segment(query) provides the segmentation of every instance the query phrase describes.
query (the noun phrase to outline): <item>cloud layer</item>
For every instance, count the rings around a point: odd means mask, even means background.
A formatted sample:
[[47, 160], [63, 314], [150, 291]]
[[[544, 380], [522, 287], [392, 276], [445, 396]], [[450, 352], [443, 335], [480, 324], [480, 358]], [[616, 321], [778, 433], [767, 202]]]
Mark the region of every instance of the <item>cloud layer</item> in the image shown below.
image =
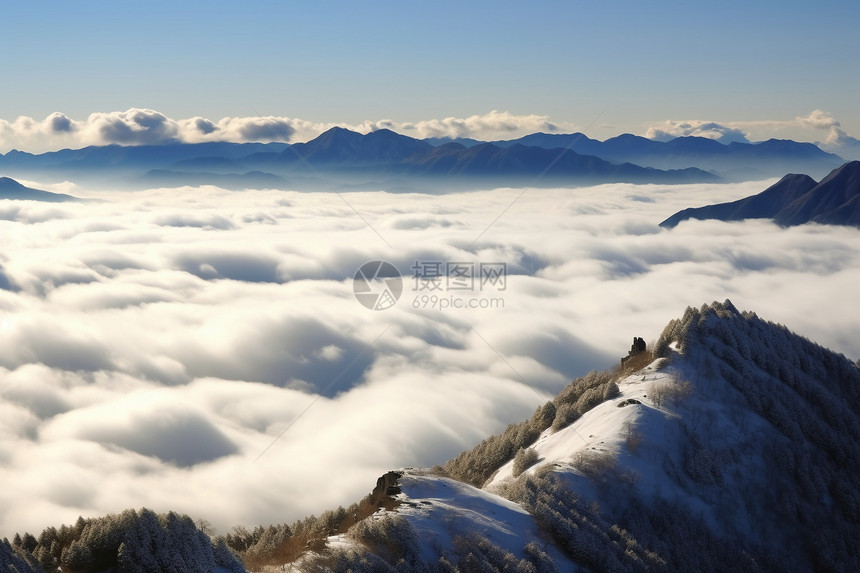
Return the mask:
[[253, 117], [226, 117], [218, 120], [196, 117], [185, 119], [173, 119], [155, 110], [134, 108], [124, 111], [94, 113], [80, 121], [57, 112], [41, 120], [23, 116], [13, 121], [0, 119], [0, 152], [4, 153], [12, 149], [34, 152], [108, 144], [131, 145], [164, 144], [179, 142], [192, 143], [215, 141], [246, 142], [287, 142], [306, 141], [337, 125], [363, 133], [386, 128], [417, 138], [438, 137], [470, 137], [489, 140], [508, 139], [539, 131], [548, 132], [575, 129], [569, 124], [552, 123], [547, 116], [533, 115], [518, 115], [494, 110], [486, 114], [460, 118], [452, 117], [415, 122], [396, 122], [391, 120], [365, 121], [359, 124], [312, 122], [296, 118], [271, 116]]
[[[635, 335], [651, 340], [687, 306], [727, 298], [855, 359], [860, 357], [860, 328], [851, 312], [860, 275], [860, 230], [814, 226], [781, 229], [763, 220], [735, 224], [690, 220], [667, 232], [656, 224], [681, 207], [735, 199], [762, 190], [768, 182], [727, 185], [662, 186], [609, 185], [583, 189], [528, 190], [494, 225], [493, 221], [521, 192], [513, 189], [434, 196], [367, 192], [338, 196], [322, 193], [257, 191], [229, 192], [210, 187], [99, 195], [109, 202], [50, 206], [27, 202], [2, 202], [0, 210], [0, 390], [0, 536], [132, 507], [179, 510], [210, 521], [218, 528], [286, 521], [360, 499], [388, 468], [438, 463], [531, 413], [575, 375], [615, 364]], [[406, 275], [415, 262], [507, 263], [507, 283], [475, 291], [427, 291], [407, 276], [400, 301], [387, 311], [368, 311], [353, 298], [353, 274], [364, 262], [388, 259]], [[454, 300], [500, 300], [493, 308], [453, 309]]]
[[745, 131], [715, 122], [698, 120], [680, 121], [667, 120], [660, 127], [650, 127], [644, 137], [660, 141], [667, 141], [679, 137], [702, 137], [715, 140], [725, 144], [733, 142], [749, 143]]
[[[355, 124], [340, 122], [313, 122], [297, 118], [277, 116], [245, 117], [226, 117], [216, 120], [200, 117], [174, 119], [154, 110], [133, 108], [125, 111], [94, 113], [81, 121], [56, 112], [41, 120], [23, 116], [11, 121], [0, 118], [0, 154], [15, 149], [36, 153], [64, 148], [79, 148], [91, 145], [135, 145], [223, 141], [238, 142], [297, 142], [310, 140], [331, 127], [338, 126], [365, 133], [380, 129], [388, 129], [416, 138], [470, 138], [488, 141], [512, 139], [535, 132], [568, 133], [584, 129], [568, 122], [557, 122], [544, 115], [511, 113], [496, 110], [463, 118], [450, 117], [412, 122], [395, 121], [390, 119], [370, 120]], [[860, 156], [860, 140], [850, 136], [830, 113], [817, 109], [806, 115], [787, 120], [774, 120], [719, 122], [706, 120], [668, 120], [646, 128], [645, 137], [662, 141], [684, 136], [706, 137], [723, 143], [757, 141], [775, 137], [819, 141], [822, 147], [850, 159]]]
[[[806, 116], [798, 116], [789, 120], [773, 120], [718, 122], [702, 120], [691, 120], [685, 121], [667, 120], [661, 124], [649, 127], [646, 132], [645, 137], [661, 141], [666, 141], [677, 137], [690, 136], [704, 137], [725, 143], [757, 141], [773, 138], [800, 138], [804, 141], [814, 141], [825, 150], [836, 153], [849, 160], [860, 158], [860, 140], [849, 135], [842, 127], [841, 123], [828, 112], [816, 108]], [[825, 137], [821, 137], [822, 132], [826, 132]]]

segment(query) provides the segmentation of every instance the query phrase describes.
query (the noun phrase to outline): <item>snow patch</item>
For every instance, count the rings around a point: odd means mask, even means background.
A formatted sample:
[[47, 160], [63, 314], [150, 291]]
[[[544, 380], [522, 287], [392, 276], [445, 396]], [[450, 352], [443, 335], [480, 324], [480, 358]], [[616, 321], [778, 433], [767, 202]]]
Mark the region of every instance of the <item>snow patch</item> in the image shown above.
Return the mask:
[[523, 549], [529, 542], [535, 542], [550, 555], [562, 571], [572, 570], [576, 566], [553, 546], [548, 543], [535, 520], [522, 506], [495, 494], [452, 479], [428, 474], [407, 468], [398, 482], [402, 492], [396, 498], [402, 503], [395, 511], [406, 518], [415, 529], [421, 542], [423, 559], [435, 563], [442, 555], [454, 553], [453, 538], [477, 532], [495, 545], [515, 555], [521, 559], [525, 557]]

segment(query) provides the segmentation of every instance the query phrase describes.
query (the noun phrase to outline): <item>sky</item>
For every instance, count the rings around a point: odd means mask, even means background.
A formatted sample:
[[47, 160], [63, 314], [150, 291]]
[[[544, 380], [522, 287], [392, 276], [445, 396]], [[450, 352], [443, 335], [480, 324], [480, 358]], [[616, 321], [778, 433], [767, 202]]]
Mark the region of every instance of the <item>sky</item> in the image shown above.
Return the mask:
[[[78, 122], [92, 115], [148, 108], [175, 120], [203, 117], [212, 120], [266, 116], [298, 119], [316, 125], [363, 125], [389, 120], [398, 125], [486, 115], [494, 110], [518, 117], [539, 116], [562, 131], [582, 131], [601, 140], [624, 132], [646, 135], [685, 122], [716, 122], [759, 140], [774, 136], [816, 141], [828, 139], [830, 128], [815, 128], [798, 121], [817, 110], [833, 119], [847, 136], [860, 135], [859, 41], [854, 24], [860, 16], [857, 2], [619, 2], [312, 2], [108, 2], [86, 1], [7, 3], [0, 7], [3, 92], [0, 120], [9, 124], [22, 117], [41, 121], [57, 111]], [[6, 132], [0, 152], [16, 147], [44, 150], [28, 138]], [[522, 125], [517, 136], [535, 125]]]

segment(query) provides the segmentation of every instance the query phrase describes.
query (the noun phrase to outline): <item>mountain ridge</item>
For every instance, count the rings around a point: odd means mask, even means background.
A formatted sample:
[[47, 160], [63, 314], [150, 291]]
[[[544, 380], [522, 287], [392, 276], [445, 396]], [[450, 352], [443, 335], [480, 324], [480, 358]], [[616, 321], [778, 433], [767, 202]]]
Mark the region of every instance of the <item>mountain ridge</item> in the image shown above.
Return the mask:
[[[499, 179], [490, 183], [528, 184], [539, 178], [559, 179], [562, 183], [587, 184], [611, 182], [682, 183], [763, 178], [785, 173], [789, 168], [823, 176], [843, 161], [837, 156], [823, 151], [813, 144], [782, 140], [727, 145], [702, 137], [680, 137], [664, 142], [624, 133], [600, 142], [581, 133], [567, 134], [534, 133], [512, 140], [481, 142], [465, 138], [448, 141], [443, 138], [420, 140], [384, 128], [363, 134], [336, 126], [305, 143], [241, 143], [219, 142], [131, 146], [93, 146], [34, 154], [14, 150], [0, 156], [0, 168], [26, 176], [35, 172], [115, 187], [129, 181], [140, 182], [139, 176], [150, 171], [175, 171], [196, 173], [201, 184], [218, 184], [216, 175], [228, 175], [235, 179], [250, 171], [264, 171], [282, 179], [281, 188], [287, 188], [290, 182], [325, 175], [331, 185], [322, 184], [321, 188], [362, 186], [392, 179], [412, 179], [412, 188], [435, 187], [441, 176], [447, 184], [473, 186], [475, 178]], [[164, 179], [163, 184], [184, 185], [191, 177], [177, 175], [174, 181]]]
[[386, 129], [376, 130], [364, 135], [341, 127], [333, 127], [315, 138], [305, 143], [297, 143], [280, 153], [287, 160], [297, 160], [327, 164], [338, 162], [348, 165], [379, 164], [397, 163], [417, 154], [428, 151], [434, 147], [430, 144]]
[[[662, 169], [674, 169], [694, 167], [714, 172], [730, 180], [773, 177], [792, 169], [801, 169], [821, 177], [845, 161], [838, 156], [824, 151], [813, 143], [774, 139], [753, 143], [733, 142], [726, 144], [704, 137], [684, 136], [665, 141], [654, 140], [631, 134], [623, 134], [601, 141], [589, 138], [584, 133], [560, 134], [535, 133], [511, 140], [492, 141], [495, 146], [506, 147], [521, 144], [550, 148], [568, 148], [580, 153], [597, 156], [612, 162], [626, 162]], [[455, 140], [471, 146], [481, 143], [473, 140]]]
[[50, 192], [27, 187], [12, 178], [6, 177], [0, 177], [0, 200], [25, 200], [47, 202], [74, 202], [81, 201], [81, 199], [70, 195]]
[[774, 216], [774, 220], [780, 225], [789, 226], [812, 222], [824, 224], [848, 225], [860, 227], [860, 161], [852, 161], [833, 171], [809, 192], [791, 202]]
[[642, 167], [630, 163], [616, 164], [592, 155], [583, 155], [571, 150], [548, 149], [519, 145], [503, 148], [490, 143], [467, 148], [458, 144], [449, 144], [438, 147], [423, 155], [415, 156], [409, 167], [410, 172], [425, 175], [429, 174], [447, 176], [483, 176], [536, 178], [545, 177], [549, 179], [569, 177], [600, 181], [637, 182], [671, 182], [718, 181], [717, 177], [694, 168], [683, 170], [660, 170]]
[[[383, 128], [363, 134], [335, 126], [305, 143], [247, 143], [213, 142], [131, 146], [111, 145], [59, 150], [36, 154], [13, 150], [0, 157], [0, 167], [17, 176], [50, 175], [113, 187], [128, 182], [141, 182], [140, 176], [151, 171], [175, 171], [197, 173], [196, 178], [180, 174], [171, 179], [163, 177], [161, 183], [179, 186], [192, 179], [204, 184], [219, 184], [218, 174], [239, 182], [243, 173], [260, 170], [281, 178], [280, 187], [325, 173], [334, 187], [360, 186], [393, 178], [411, 178], [415, 188], [434, 186], [432, 181], [441, 177], [456, 185], [455, 179], [469, 187], [477, 176], [503, 180], [515, 177], [514, 184], [526, 184], [538, 177], [560, 178], [574, 184], [614, 182], [679, 183], [714, 181], [720, 178], [731, 181], [770, 177], [790, 171], [804, 171], [819, 178], [843, 162], [838, 156], [825, 152], [813, 144], [774, 139], [755, 143], [733, 142], [727, 145], [702, 137], [680, 137], [664, 142], [624, 133], [600, 142], [581, 133], [563, 134], [534, 133], [516, 139], [485, 142], [467, 138], [432, 138], [421, 140]], [[600, 160], [582, 161], [575, 156], [590, 156]], [[493, 151], [487, 154], [472, 151], [478, 147]]]
[[784, 227], [813, 223], [851, 226], [860, 227], [860, 161], [850, 161], [834, 170], [819, 182], [806, 175], [792, 174], [786, 175], [776, 183], [759, 193], [736, 201], [684, 209], [672, 215], [660, 223], [660, 227], [671, 228], [688, 219], [715, 219], [725, 221], [739, 221], [752, 218], [767, 218]]
[[[860, 554], [850, 541], [860, 532], [860, 487], [853, 478], [860, 459], [860, 366], [752, 312], [740, 312], [729, 300], [687, 309], [681, 318], [671, 320], [650, 350], [633, 356], [638, 364], [621, 372], [614, 393], [612, 377], [591, 374], [574, 382], [531, 417], [431, 471], [405, 468], [395, 473], [387, 491], [399, 505], [375, 513], [357, 533], [330, 537], [331, 549], [298, 562], [299, 570], [325, 563], [350, 563], [362, 571], [396, 564], [379, 536], [385, 531], [403, 547], [401, 569], [418, 571], [436, 562], [445, 572], [482, 570], [755, 571], [857, 570]], [[510, 510], [531, 515], [536, 520], [501, 532], [493, 520]], [[497, 467], [488, 481], [479, 476], [450, 483], [451, 472], [469, 471], [486, 461], [485, 472]], [[545, 536], [541, 542], [529, 541], [529, 523], [537, 523]], [[514, 472], [521, 453], [533, 451], [532, 461]], [[563, 414], [564, 409], [581, 405], [583, 413]], [[560, 428], [548, 419], [565, 418]], [[472, 499], [484, 499], [481, 511]]]

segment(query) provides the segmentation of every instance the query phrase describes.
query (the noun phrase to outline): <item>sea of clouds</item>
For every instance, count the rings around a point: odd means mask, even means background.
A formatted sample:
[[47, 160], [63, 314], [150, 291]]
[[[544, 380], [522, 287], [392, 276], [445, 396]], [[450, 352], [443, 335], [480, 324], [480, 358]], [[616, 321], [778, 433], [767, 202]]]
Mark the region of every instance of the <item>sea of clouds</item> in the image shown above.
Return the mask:
[[[860, 230], [812, 225], [782, 229], [764, 220], [735, 223], [688, 221], [669, 231], [656, 225], [680, 208], [736, 199], [763, 190], [770, 182], [674, 186], [613, 184], [581, 189], [501, 189], [435, 196], [366, 192], [345, 194], [266, 191], [230, 192], [211, 187], [94, 194], [65, 184], [60, 190], [104, 200], [73, 205], [0, 200], [0, 537], [133, 507], [184, 512], [225, 532], [232, 526], [286, 522], [360, 499], [372, 489], [378, 476], [392, 468], [440, 463], [530, 414], [575, 376], [616, 364], [636, 335], [653, 342], [669, 320], [682, 314], [686, 306], [727, 299], [854, 359], [860, 358], [860, 324], [856, 319], [856, 286], [860, 281]], [[436, 291], [445, 300], [493, 300], [492, 308], [434, 308], [411, 276], [415, 263], [505, 263], [505, 283], [475, 284], [475, 291]], [[366, 310], [353, 296], [353, 275], [364, 262], [389, 260], [405, 275], [400, 301], [385, 311]]]

